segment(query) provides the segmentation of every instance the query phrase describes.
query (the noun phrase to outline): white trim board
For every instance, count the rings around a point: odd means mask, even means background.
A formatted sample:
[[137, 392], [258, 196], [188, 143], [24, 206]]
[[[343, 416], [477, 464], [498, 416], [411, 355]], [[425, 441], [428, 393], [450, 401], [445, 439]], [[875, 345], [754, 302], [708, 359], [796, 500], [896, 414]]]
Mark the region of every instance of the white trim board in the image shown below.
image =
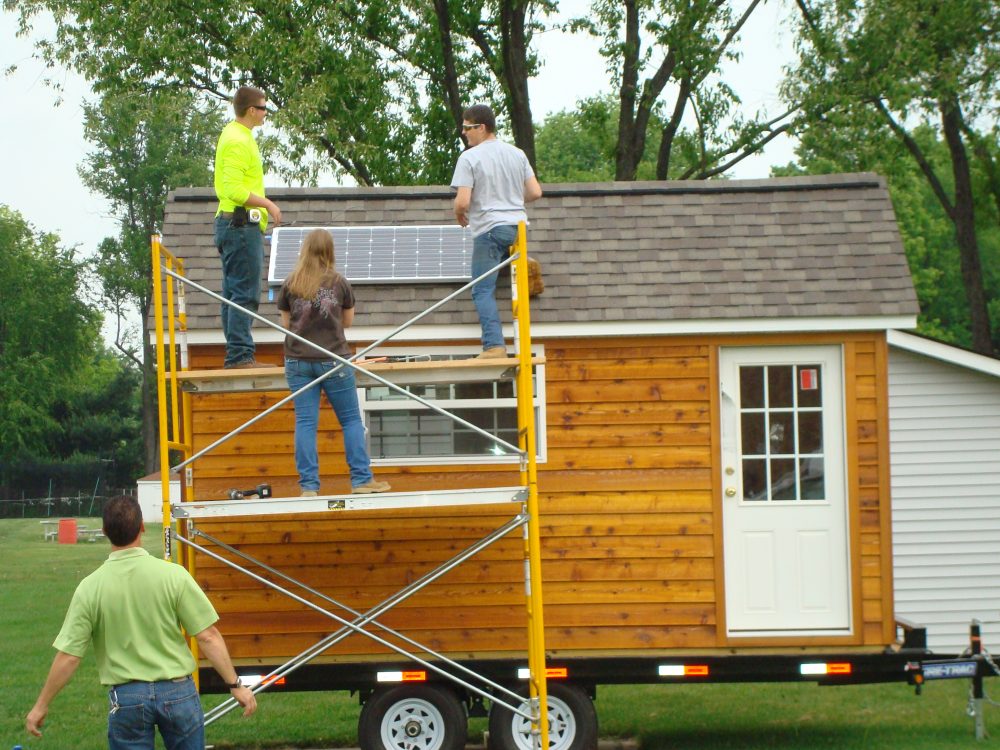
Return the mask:
[[[638, 336], [672, 336], [706, 334], [809, 333], [884, 330], [916, 328], [915, 315], [834, 318], [824, 317], [811, 318], [737, 319], [666, 321], [642, 321], [626, 320], [578, 323], [532, 323], [532, 337], [537, 338], [584, 338]], [[393, 341], [456, 341], [480, 338], [479, 325], [458, 325], [412, 326], [393, 337]], [[352, 342], [379, 340], [396, 329], [385, 326], [355, 326], [347, 330], [347, 339]], [[187, 332], [187, 342], [194, 345], [224, 343], [220, 329]], [[284, 340], [283, 334], [274, 329], [255, 327], [253, 336], [258, 343], [277, 343]], [[507, 324], [504, 328], [505, 337], [512, 338], [512, 327]]]
[[887, 343], [891, 346], [996, 377], [1000, 377], [1000, 360], [937, 341], [896, 330], [888, 330], [887, 335]]

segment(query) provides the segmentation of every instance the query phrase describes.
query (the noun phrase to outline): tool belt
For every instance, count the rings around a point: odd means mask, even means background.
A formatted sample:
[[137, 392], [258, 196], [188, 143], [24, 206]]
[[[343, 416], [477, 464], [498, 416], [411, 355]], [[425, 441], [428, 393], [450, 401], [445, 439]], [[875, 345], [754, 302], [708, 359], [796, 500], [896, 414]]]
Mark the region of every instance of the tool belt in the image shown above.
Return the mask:
[[248, 209], [242, 206], [238, 206], [231, 212], [220, 212], [221, 217], [230, 219], [231, 226], [236, 227], [241, 227], [249, 224], [254, 225], [259, 224], [262, 218], [262, 213], [260, 209], [254, 208]]

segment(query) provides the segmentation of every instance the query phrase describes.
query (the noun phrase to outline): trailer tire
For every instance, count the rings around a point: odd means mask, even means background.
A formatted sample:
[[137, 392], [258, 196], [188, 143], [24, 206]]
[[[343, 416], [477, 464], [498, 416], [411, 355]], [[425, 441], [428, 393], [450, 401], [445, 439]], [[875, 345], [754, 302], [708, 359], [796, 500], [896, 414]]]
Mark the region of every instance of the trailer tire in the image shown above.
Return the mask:
[[404, 685], [377, 689], [364, 704], [359, 718], [358, 737], [361, 750], [464, 750], [467, 736], [467, 717], [464, 707], [453, 691], [447, 688], [424, 685]]
[[[597, 750], [598, 729], [597, 717], [593, 703], [585, 691], [578, 686], [560, 683], [548, 683], [547, 702], [549, 718], [549, 750]], [[489, 716], [489, 750], [532, 750], [529, 721], [494, 703]]]

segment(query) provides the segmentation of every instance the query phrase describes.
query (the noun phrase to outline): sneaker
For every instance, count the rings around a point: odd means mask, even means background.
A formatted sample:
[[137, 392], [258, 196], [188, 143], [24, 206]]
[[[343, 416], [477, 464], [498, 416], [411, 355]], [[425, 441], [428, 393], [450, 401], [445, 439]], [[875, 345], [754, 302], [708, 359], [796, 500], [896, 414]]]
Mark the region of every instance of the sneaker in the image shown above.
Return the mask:
[[505, 347], [491, 347], [481, 352], [476, 358], [479, 359], [490, 359], [507, 358], [507, 355]]
[[303, 490], [300, 497], [318, 497], [318, 491], [314, 490]]
[[386, 492], [390, 490], [391, 486], [387, 482], [375, 480], [374, 478], [366, 483], [361, 485], [352, 487], [352, 493], [357, 494], [370, 494]]
[[236, 369], [257, 368], [259, 365], [255, 359], [251, 358], [236, 363], [224, 364], [224, 369]]

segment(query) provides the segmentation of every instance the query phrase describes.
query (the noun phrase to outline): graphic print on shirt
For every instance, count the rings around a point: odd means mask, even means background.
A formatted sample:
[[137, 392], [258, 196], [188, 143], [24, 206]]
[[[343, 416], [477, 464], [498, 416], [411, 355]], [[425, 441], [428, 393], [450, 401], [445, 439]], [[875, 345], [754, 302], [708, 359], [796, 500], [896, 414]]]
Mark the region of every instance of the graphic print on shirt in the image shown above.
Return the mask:
[[315, 317], [334, 321], [337, 317], [337, 310], [341, 305], [334, 289], [320, 288], [314, 298], [310, 300], [299, 298], [294, 299], [291, 304], [291, 316], [294, 322], [293, 332], [300, 333], [309, 327]]

